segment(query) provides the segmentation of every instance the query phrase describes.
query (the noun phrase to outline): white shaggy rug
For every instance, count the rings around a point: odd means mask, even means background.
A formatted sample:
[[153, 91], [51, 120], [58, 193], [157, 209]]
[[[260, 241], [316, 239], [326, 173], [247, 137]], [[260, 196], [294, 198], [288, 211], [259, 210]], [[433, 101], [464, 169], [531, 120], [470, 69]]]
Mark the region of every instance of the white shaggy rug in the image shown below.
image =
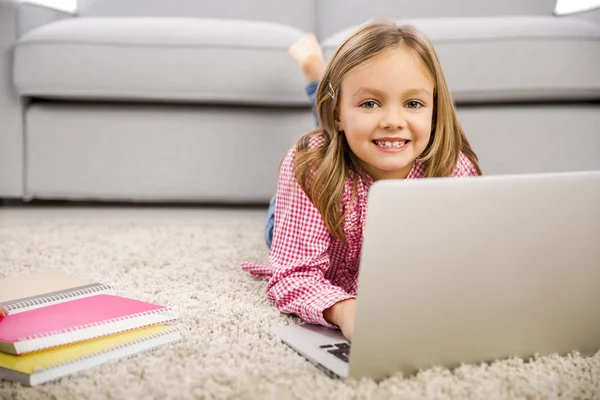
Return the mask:
[[487, 365], [465, 365], [453, 371], [440, 368], [425, 370], [412, 377], [394, 376], [378, 384], [369, 380], [343, 382], [330, 379], [270, 334], [270, 328], [299, 322], [295, 318], [282, 315], [265, 299], [265, 282], [253, 279], [239, 267], [247, 259], [265, 260], [267, 254], [263, 241], [262, 213], [252, 211], [254, 218], [244, 217], [243, 212], [224, 213], [220, 218], [208, 217], [211, 212], [189, 213], [189, 218], [174, 220], [167, 218], [146, 220], [104, 217], [89, 219], [79, 217], [53, 220], [32, 218], [7, 217], [0, 211], [0, 277], [31, 272], [49, 267], [101, 282], [117, 282], [122, 295], [180, 308], [181, 320], [191, 329], [184, 341], [165, 349], [97, 367], [51, 384], [30, 388], [0, 380], [0, 399], [169, 399], [413, 399], [420, 398], [443, 399], [600, 399], [600, 352], [591, 358], [578, 355], [538, 357], [532, 360], [510, 359]]

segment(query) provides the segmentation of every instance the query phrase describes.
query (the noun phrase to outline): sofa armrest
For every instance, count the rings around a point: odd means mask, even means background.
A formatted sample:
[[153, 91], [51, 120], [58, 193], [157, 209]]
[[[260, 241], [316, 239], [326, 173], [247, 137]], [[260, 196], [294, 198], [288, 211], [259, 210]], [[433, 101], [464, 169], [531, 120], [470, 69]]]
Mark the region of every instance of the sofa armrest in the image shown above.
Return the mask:
[[571, 18], [587, 20], [593, 22], [598, 25], [600, 25], [600, 6], [586, 10], [558, 16], [561, 18]]
[[[26, 3], [21, 3], [19, 12], [18, 13], [18, 37], [22, 36], [26, 33], [36, 28], [49, 23], [63, 19], [74, 17], [76, 14], [56, 9], [36, 4]], [[1, 3], [4, 0], [0, 0]]]
[[14, 48], [20, 36], [35, 28], [60, 19], [72, 16], [72, 14], [45, 7], [20, 2], [20, 0], [0, 0], [0, 198], [26, 198], [25, 181], [25, 170], [23, 116], [25, 100], [19, 96], [13, 82], [13, 58]]

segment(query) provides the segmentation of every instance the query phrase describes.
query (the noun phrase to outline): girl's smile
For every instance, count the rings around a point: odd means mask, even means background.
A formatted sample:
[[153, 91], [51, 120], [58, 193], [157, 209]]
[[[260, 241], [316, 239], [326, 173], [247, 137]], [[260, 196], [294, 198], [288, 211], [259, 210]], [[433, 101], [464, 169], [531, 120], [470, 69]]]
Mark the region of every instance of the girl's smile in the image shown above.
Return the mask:
[[402, 138], [396, 137], [385, 137], [381, 138], [371, 141], [375, 144], [379, 151], [386, 152], [395, 153], [400, 152], [404, 150], [409, 146], [410, 140]]

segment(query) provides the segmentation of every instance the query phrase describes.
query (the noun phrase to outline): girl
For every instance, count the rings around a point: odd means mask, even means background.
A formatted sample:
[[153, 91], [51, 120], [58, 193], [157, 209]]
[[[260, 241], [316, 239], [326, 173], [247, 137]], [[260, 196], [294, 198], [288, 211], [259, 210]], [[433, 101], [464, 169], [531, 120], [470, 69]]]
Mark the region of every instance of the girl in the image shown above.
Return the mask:
[[[389, 20], [364, 25], [338, 47], [328, 64], [316, 92], [316, 107], [320, 128], [304, 135], [288, 153], [281, 164], [275, 203], [273, 240], [269, 255], [269, 265], [244, 264], [242, 268], [256, 277], [268, 278], [267, 296], [281, 312], [297, 314], [306, 322], [341, 329], [346, 338], [352, 340], [358, 272], [368, 191], [373, 182], [382, 179], [410, 179], [432, 177], [463, 177], [481, 174], [477, 159], [458, 122], [452, 99], [435, 52], [429, 40], [414, 27], [397, 25]], [[409, 212], [400, 208], [389, 212]]]

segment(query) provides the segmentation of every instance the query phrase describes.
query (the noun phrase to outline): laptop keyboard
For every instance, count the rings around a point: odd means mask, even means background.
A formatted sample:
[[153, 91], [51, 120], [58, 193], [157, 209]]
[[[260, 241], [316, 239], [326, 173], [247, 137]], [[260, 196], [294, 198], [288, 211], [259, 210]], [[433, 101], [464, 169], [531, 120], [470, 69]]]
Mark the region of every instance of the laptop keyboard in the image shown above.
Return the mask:
[[335, 356], [341, 360], [347, 363], [349, 361], [350, 349], [350, 344], [346, 342], [341, 343], [318, 346], [322, 349]]

